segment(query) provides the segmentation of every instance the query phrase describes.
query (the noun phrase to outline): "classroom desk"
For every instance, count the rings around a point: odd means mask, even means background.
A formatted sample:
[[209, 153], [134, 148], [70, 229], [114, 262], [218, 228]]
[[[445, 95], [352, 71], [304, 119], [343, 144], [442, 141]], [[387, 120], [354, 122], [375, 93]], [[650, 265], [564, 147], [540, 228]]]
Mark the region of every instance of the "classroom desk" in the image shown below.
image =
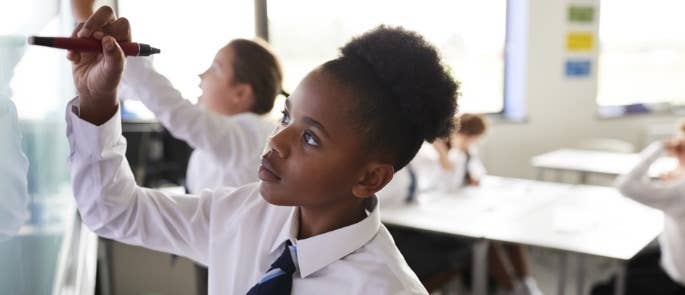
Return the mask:
[[[624, 153], [606, 152], [576, 149], [561, 149], [546, 153], [536, 156], [531, 159], [531, 165], [538, 170], [537, 178], [542, 181], [545, 171], [550, 170], [557, 172], [557, 177], [561, 177], [561, 172], [577, 172], [580, 178], [580, 183], [586, 183], [588, 174], [601, 174], [615, 176], [627, 173], [633, 167], [637, 164], [640, 158], [638, 153]], [[650, 168], [649, 174], [653, 177], [657, 177], [662, 173], [674, 168], [677, 164], [675, 158], [664, 157], [657, 160], [654, 165]]]
[[[620, 266], [617, 294], [622, 294], [624, 283], [624, 263], [635, 255], [661, 232], [663, 225], [663, 217], [660, 211], [649, 208], [623, 197], [614, 188], [561, 184], [490, 176], [483, 179], [481, 187], [465, 189], [454, 194], [436, 193], [421, 194], [416, 204], [395, 207], [381, 208], [381, 218], [384, 223], [423, 231], [436, 232], [476, 239], [474, 246], [473, 278], [474, 294], [487, 294], [487, 246], [490, 241], [499, 241], [555, 249], [568, 253], [576, 253], [582, 263], [582, 255], [592, 255], [616, 259]], [[566, 282], [566, 266], [562, 264], [559, 281], [559, 293], [563, 294]], [[578, 290], [583, 290], [584, 278], [584, 265], [580, 263], [578, 283]]]

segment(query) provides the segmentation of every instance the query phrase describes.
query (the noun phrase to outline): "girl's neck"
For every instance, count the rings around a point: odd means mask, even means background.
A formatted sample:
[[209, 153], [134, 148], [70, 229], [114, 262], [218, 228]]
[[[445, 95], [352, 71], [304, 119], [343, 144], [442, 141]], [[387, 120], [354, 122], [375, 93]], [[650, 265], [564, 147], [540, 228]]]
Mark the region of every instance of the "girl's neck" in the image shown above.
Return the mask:
[[298, 239], [304, 239], [331, 231], [354, 224], [364, 219], [366, 216], [364, 205], [366, 199], [350, 196], [350, 201], [343, 202], [314, 207], [308, 207], [302, 206], [298, 207], [299, 213], [299, 224]]

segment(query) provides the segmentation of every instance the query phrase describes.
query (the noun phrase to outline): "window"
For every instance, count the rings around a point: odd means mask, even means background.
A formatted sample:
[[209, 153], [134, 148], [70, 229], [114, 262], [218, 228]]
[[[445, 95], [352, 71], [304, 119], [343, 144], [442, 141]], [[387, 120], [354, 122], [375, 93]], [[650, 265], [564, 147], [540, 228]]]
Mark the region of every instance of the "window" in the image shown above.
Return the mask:
[[130, 21], [133, 40], [151, 45], [161, 49], [162, 54], [154, 56], [154, 64], [157, 71], [166, 76], [185, 98], [195, 102], [201, 91], [198, 86], [200, 81], [198, 75], [204, 71], [211, 64], [216, 52], [234, 38], [254, 38], [254, 1], [233, 1], [211, 0], [177, 1], [152, 0], [148, 1], [118, 0], [118, 15], [126, 17]]
[[685, 75], [685, 19], [681, 16], [685, 8], [685, 2], [678, 0], [655, 0], [651, 1], [631, 0], [603, 0], [601, 3], [599, 37], [600, 41], [598, 70], [598, 91], [597, 102], [599, 106], [621, 106], [625, 105], [667, 103], [674, 105], [685, 105], [685, 84], [682, 79]]
[[418, 32], [439, 48], [446, 63], [455, 78], [461, 82], [460, 112], [498, 113], [504, 110], [505, 45], [507, 14], [507, 0], [470, 1], [462, 0], [401, 1], [367, 1], [359, 0], [337, 1], [298, 0], [294, 1], [268, 1], [269, 40], [282, 62], [285, 76], [284, 87], [291, 92], [303, 77], [316, 66], [338, 55], [338, 48], [355, 36], [381, 24], [398, 25]]

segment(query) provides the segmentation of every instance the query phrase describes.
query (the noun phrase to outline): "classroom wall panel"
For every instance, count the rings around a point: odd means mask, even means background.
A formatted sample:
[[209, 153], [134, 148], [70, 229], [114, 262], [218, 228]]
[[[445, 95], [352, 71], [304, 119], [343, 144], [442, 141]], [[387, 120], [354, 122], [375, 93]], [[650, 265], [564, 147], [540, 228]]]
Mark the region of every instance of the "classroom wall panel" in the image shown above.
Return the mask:
[[[583, 79], [568, 79], [565, 75], [564, 67], [568, 54], [565, 47], [566, 34], [569, 30], [566, 17], [569, 1], [527, 0], [529, 12], [526, 71], [526, 121], [517, 123], [505, 122], [494, 124], [482, 145], [482, 159], [491, 174], [514, 177], [533, 178], [537, 175], [529, 162], [532, 156], [563, 147], [573, 147], [583, 140], [593, 138], [613, 138], [630, 142], [638, 148], [644, 148], [648, 126], [655, 124], [674, 124], [679, 117], [660, 115], [636, 115], [619, 118], [607, 119], [599, 118], [597, 114], [596, 97], [597, 88], [596, 67], [592, 69], [591, 77]], [[597, 45], [588, 54], [595, 65], [597, 57]], [[598, 33], [598, 21], [591, 25], [591, 32]], [[512, 1], [513, 5], [523, 5], [524, 1]], [[585, 2], [596, 4], [599, 10], [599, 0]]]

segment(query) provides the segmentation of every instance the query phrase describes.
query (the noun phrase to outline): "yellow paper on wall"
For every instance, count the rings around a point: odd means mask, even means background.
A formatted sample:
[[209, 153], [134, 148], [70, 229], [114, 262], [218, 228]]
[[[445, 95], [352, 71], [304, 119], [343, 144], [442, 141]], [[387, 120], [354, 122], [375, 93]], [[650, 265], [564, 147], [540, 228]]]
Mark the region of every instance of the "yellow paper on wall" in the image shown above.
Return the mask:
[[568, 51], [589, 51], [593, 49], [594, 45], [594, 34], [587, 32], [571, 32], [567, 34], [566, 41], [566, 47]]

